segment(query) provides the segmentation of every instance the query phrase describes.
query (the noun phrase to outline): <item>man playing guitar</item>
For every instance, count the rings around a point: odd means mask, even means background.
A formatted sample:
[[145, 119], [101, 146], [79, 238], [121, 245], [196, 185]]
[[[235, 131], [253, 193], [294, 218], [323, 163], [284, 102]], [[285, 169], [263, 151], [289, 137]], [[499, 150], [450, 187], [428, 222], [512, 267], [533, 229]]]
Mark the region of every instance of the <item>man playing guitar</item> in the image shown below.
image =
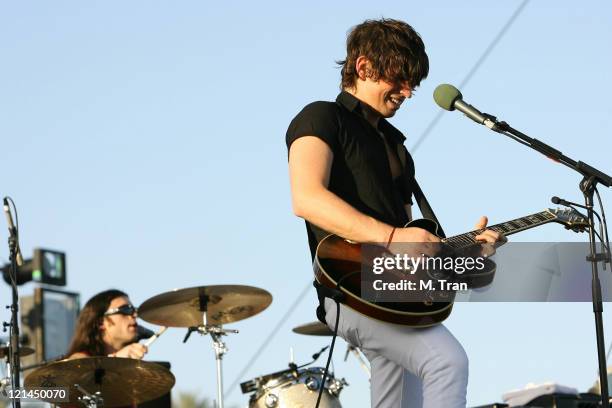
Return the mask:
[[[402, 228], [411, 218], [414, 172], [414, 162], [402, 144], [406, 137], [386, 120], [394, 115], [428, 73], [429, 63], [422, 40], [410, 25], [397, 19], [366, 20], [352, 29], [347, 38], [347, 57], [341, 62], [342, 90], [335, 102], [315, 102], [308, 105], [292, 120], [285, 139], [289, 150], [289, 166], [293, 209], [296, 215], [305, 219], [311, 252], [314, 257], [318, 242], [331, 233], [352, 241], [366, 243], [408, 242], [423, 243], [439, 242], [440, 238], [421, 228]], [[468, 371], [468, 361], [464, 348], [442, 324], [424, 328], [416, 328], [387, 323], [365, 316], [341, 304], [338, 334], [348, 342], [361, 348], [371, 363], [371, 406], [379, 408], [422, 407], [465, 407]], [[325, 299], [325, 320], [333, 329], [336, 319], [336, 308], [332, 300]], [[495, 231], [486, 230], [475, 238], [483, 242], [493, 243], [505, 239]], [[486, 228], [487, 217], [481, 217], [475, 229]]]

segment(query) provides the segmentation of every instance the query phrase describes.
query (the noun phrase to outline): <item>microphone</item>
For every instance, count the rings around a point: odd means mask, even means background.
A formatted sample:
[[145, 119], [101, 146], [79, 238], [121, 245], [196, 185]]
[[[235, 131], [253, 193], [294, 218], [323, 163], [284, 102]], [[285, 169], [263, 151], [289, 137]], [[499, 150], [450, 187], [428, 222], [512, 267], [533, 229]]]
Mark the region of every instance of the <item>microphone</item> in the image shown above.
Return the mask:
[[135, 342], [138, 342], [142, 340], [148, 339], [155, 335], [155, 332], [140, 325], [137, 325], [137, 334]]
[[[603, 222], [600, 215], [595, 210], [584, 205], [563, 199], [556, 196], [551, 197], [551, 202], [557, 205], [561, 205], [573, 208], [573, 206], [579, 207], [587, 210], [588, 211], [592, 211], [597, 218], [600, 224], [600, 235], [603, 236], [603, 229], [605, 225], [605, 219]], [[583, 218], [587, 218], [587, 217], [581, 214]], [[606, 228], [607, 231], [607, 227]]]
[[330, 346], [325, 346], [318, 352], [312, 355], [313, 360], [317, 360], [323, 352], [325, 352], [329, 347]]
[[477, 123], [484, 125], [493, 130], [498, 130], [497, 121], [495, 117], [485, 113], [481, 113], [479, 110], [463, 101], [461, 92], [455, 87], [449, 84], [440, 84], [434, 91], [433, 97], [435, 102], [442, 108], [449, 111], [458, 110]]
[[16, 252], [15, 256], [16, 258], [16, 262], [18, 266], [23, 266], [23, 260], [18, 240], [18, 234], [17, 230], [14, 225], [7, 197], [3, 197], [3, 208], [7, 220], [10, 236], [14, 238], [16, 242]]
[[568, 207], [574, 206], [593, 211], [593, 212], [598, 218], [600, 223], [601, 223], [601, 219], [598, 213], [592, 208], [587, 207], [587, 206], [560, 198], [556, 196], [551, 197], [551, 202], [557, 205], [560, 205]]
[[[569, 206], [570, 205], [570, 202], [567, 201], [556, 196], [554, 196], [551, 198], [551, 202], [557, 205]], [[586, 208], [586, 207], [579, 204], [575, 204], [581, 207]], [[571, 203], [572, 204], [574, 204], [575, 203]]]
[[[599, 222], [600, 227], [600, 231], [599, 236], [602, 242], [603, 254], [605, 258], [603, 264], [603, 269], [606, 270], [606, 262], [610, 262], [610, 256], [609, 241], [606, 245], [607, 237], [607, 228], [604, 217], [603, 222], [600, 216], [597, 211], [584, 205], [569, 201], [563, 199], [556, 196], [551, 197], [551, 202], [555, 204], [573, 208], [575, 206], [585, 209], [588, 211], [590, 210], [597, 218]], [[605, 240], [603, 239], [604, 235], [604, 231], [606, 231]]]

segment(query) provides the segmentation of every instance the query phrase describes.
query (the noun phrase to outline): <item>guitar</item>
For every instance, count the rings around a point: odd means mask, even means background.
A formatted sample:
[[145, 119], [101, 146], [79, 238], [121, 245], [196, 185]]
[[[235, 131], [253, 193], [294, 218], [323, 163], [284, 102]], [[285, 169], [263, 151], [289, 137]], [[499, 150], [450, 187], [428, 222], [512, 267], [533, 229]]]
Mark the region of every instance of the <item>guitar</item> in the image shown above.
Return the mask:
[[[361, 274], [363, 258], [362, 245], [342, 238], [336, 235], [329, 235], [318, 244], [313, 265], [315, 278], [320, 285], [335, 289], [340, 281], [340, 288], [344, 295], [344, 303], [357, 312], [382, 321], [416, 327], [427, 327], [441, 322], [449, 316], [452, 309], [455, 291], [446, 291], [448, 301], [439, 301], [439, 297], [434, 301], [385, 302], [365, 300], [361, 295]], [[588, 220], [580, 213], [572, 209], [547, 209], [547, 210], [487, 227], [506, 236], [552, 222], [557, 222], [576, 232], [582, 232], [589, 227]], [[462, 250], [477, 244], [474, 238], [485, 230], [481, 229], [442, 239], [442, 245], [453, 251]], [[471, 273], [461, 277], [463, 281], [470, 283], [471, 287], [480, 287], [489, 284], [493, 279], [495, 264], [487, 258], [487, 268], [481, 271]], [[422, 228], [437, 236], [439, 225], [430, 219], [420, 219], [409, 222], [406, 226]]]

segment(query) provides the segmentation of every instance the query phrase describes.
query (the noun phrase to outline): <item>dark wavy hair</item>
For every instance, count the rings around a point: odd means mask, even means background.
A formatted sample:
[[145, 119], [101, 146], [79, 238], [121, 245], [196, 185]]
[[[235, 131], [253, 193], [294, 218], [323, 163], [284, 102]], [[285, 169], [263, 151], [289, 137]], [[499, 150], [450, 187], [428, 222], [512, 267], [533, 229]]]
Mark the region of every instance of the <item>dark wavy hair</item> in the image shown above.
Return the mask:
[[73, 337], [67, 353], [68, 356], [78, 352], [86, 353], [91, 356], [101, 356], [105, 355], [105, 349], [102, 334], [99, 329], [100, 325], [103, 323], [104, 313], [107, 311], [112, 300], [119, 297], [129, 297], [126, 293], [116, 289], [110, 289], [95, 295], [89, 299], [81, 311], [75, 329], [75, 333]]
[[381, 79], [391, 83], [407, 81], [411, 88], [416, 88], [423, 79], [427, 77], [429, 69], [429, 61], [423, 41], [417, 32], [408, 24], [399, 20], [381, 18], [380, 20], [367, 20], [351, 29], [347, 37], [347, 52], [346, 59], [336, 62], [341, 68], [341, 89], [354, 89], [358, 74], [355, 68], [356, 60], [361, 56], [367, 57], [371, 65], [371, 71], [366, 74], [374, 81]]

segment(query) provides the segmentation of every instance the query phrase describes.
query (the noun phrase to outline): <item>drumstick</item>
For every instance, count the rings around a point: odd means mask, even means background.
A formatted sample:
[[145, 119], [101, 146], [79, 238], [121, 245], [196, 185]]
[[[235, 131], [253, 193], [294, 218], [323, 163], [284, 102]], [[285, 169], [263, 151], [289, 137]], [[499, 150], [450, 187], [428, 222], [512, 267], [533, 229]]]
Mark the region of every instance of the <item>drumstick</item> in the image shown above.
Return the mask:
[[144, 342], [143, 345], [147, 347], [149, 347], [152, 343], [156, 341], [158, 337], [162, 335], [167, 329], [167, 327], [162, 327], [161, 330], [156, 333], [151, 337]]

